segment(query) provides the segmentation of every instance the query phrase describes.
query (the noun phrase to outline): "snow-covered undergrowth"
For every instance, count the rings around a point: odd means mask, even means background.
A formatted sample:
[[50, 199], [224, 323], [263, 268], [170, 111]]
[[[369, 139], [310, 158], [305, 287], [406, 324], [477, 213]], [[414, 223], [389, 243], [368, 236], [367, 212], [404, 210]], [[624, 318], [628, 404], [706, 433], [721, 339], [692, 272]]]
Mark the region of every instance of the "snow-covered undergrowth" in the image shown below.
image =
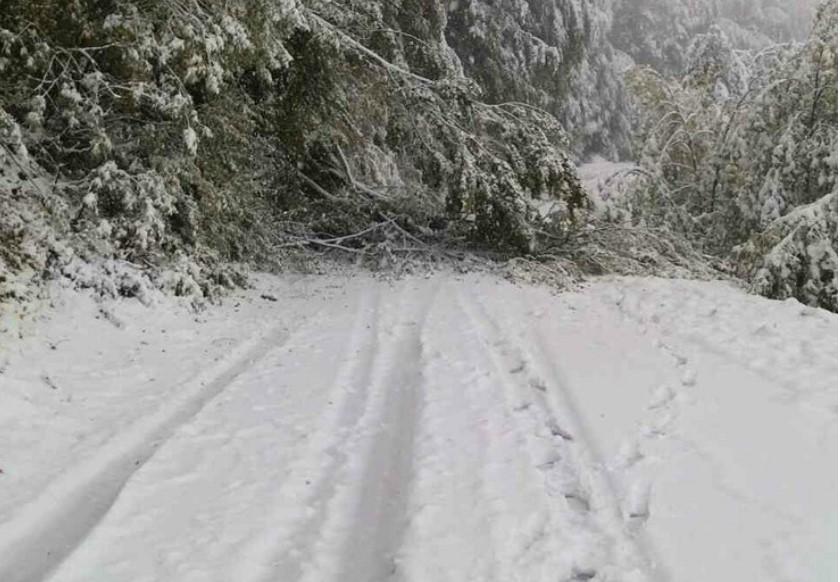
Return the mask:
[[[38, 277], [45, 269], [49, 253], [60, 254], [62, 250], [55, 234], [59, 228], [49, 208], [50, 198], [45, 192], [53, 186], [30, 157], [22, 141], [18, 126], [6, 120], [0, 111], [0, 138], [5, 146], [0, 151], [0, 188], [2, 207], [0, 214], [0, 302], [26, 299], [33, 290], [34, 285], [29, 285], [29, 280]], [[15, 156], [9, 152], [19, 152]]]
[[627, 77], [639, 114], [636, 119], [638, 168], [624, 184], [618, 220], [635, 226], [663, 228], [687, 241], [699, 251], [728, 260], [753, 290], [774, 298], [795, 297], [809, 304], [837, 311], [837, 263], [837, 0], [828, 0], [819, 4], [809, 37], [802, 43], [775, 45], [756, 51], [740, 51], [722, 29], [716, 27], [693, 37], [686, 53], [684, 71], [672, 77], [647, 67], [633, 69]]
[[727, 279], [732, 268], [719, 258], [703, 254], [683, 235], [673, 229], [660, 225], [649, 226], [634, 222], [635, 191], [638, 186], [640, 169], [635, 163], [613, 162], [596, 157], [591, 161], [578, 166], [578, 173], [592, 206], [591, 220], [568, 241], [565, 252], [579, 269], [590, 274], [644, 275], [706, 279]]
[[[546, 57], [541, 74], [517, 84], [518, 91], [548, 80], [546, 111], [495, 90], [492, 101], [461, 63], [480, 51], [485, 70], [496, 62], [501, 75], [528, 55], [512, 55], [507, 38], [480, 38], [479, 30], [504, 22], [520, 39], [534, 23], [518, 9], [507, 6], [491, 13], [458, 10], [438, 0], [391, 9], [372, 1], [363, 8], [348, 2], [291, 1], [285, 2], [80, 2], [56, 0], [38, 4], [9, 0], [0, 14], [0, 125], [3, 169], [13, 168], [19, 184], [6, 175], [0, 203], [4, 212], [42, 215], [52, 229], [47, 241], [34, 223], [31, 233], [20, 233], [21, 217], [0, 223], [4, 246], [0, 277], [31, 285], [64, 269], [70, 256], [79, 257], [127, 294], [136, 284], [125, 285], [99, 266], [130, 263], [155, 280], [173, 269], [185, 275], [174, 291], [205, 296], [232, 276], [215, 268], [227, 262], [275, 265], [296, 249], [338, 249], [351, 255], [376, 245], [399, 257], [423, 251], [429, 244], [470, 242], [486, 249], [522, 254], [534, 248], [543, 229], [559, 234], [569, 229], [585, 203], [571, 161], [571, 153], [609, 143], [611, 107], [594, 107], [592, 80], [620, 90], [617, 76], [599, 54], [605, 25], [599, 8], [553, 1], [545, 10], [558, 24], [538, 48]], [[559, 202], [549, 221], [536, 211], [536, 202], [549, 199]], [[550, 80], [561, 73], [574, 75], [560, 89]], [[587, 134], [570, 144], [570, 130], [583, 127]], [[32, 180], [49, 183], [36, 194], [28, 185]], [[21, 177], [18, 166], [33, 166]]]
[[197, 315], [187, 301], [156, 294], [152, 308], [133, 299], [95, 300], [86, 292], [58, 289], [47, 307], [0, 341], [0, 578], [6, 582], [250, 580], [451, 580], [594, 581], [829, 580], [836, 576], [837, 316], [827, 311], [751, 296], [726, 283], [644, 278], [604, 278], [565, 294], [484, 275], [441, 274], [388, 281], [361, 275], [350, 277], [256, 277], [254, 289], [235, 291], [220, 306]]
[[836, 186], [833, 192], [810, 204], [799, 207], [772, 222], [766, 230], [735, 250], [736, 262], [743, 278], [751, 282], [751, 290], [768, 297], [779, 298], [794, 297], [806, 304], [817, 305], [830, 310], [837, 310], [837, 231], [838, 200]]
[[[302, 250], [341, 253], [376, 267], [401, 265], [445, 247], [558, 260], [578, 271], [711, 277], [734, 246], [745, 243], [761, 253], [736, 268], [757, 292], [835, 308], [836, 263], [827, 252], [804, 266], [801, 248], [767, 249], [762, 234], [776, 220], [826, 195], [835, 183], [836, 25], [830, 5], [819, 10], [812, 36], [802, 45], [771, 47], [739, 40], [753, 27], [786, 39], [802, 25], [778, 26], [778, 13], [738, 16], [735, 4], [722, 6], [731, 26], [715, 28], [713, 3], [538, 1], [456, 3], [428, 0], [401, 6], [316, 0], [92, 2], [7, 0], [0, 26], [0, 303], [35, 295], [44, 281], [58, 278], [111, 295], [145, 296], [157, 289], [213, 301], [221, 288], [243, 283], [238, 265], [268, 269], [289, 265]], [[593, 206], [585, 198], [572, 160], [591, 155], [630, 155], [633, 148], [639, 163], [623, 167], [625, 178], [591, 185], [600, 191]], [[668, 42], [652, 41], [643, 27], [619, 32], [651, 11]], [[801, 239], [823, 229], [797, 229], [797, 246], [814, 250], [816, 242]], [[662, 77], [680, 68], [664, 61], [677, 49], [683, 77]], [[632, 59], [661, 67], [656, 71], [633, 68]], [[636, 98], [628, 100], [624, 74]]]
[[223, 289], [244, 283], [244, 277], [234, 265], [210, 262], [184, 249], [174, 253], [166, 262], [157, 265], [150, 263], [148, 255], [137, 257], [119, 252], [118, 237], [112, 238], [115, 226], [104, 218], [93, 231], [80, 230], [74, 227], [76, 213], [71, 202], [59, 193], [68, 185], [45, 170], [31, 154], [25, 143], [20, 126], [0, 110], [0, 188], [2, 211], [0, 215], [0, 316], [16, 313], [40, 296], [48, 296], [44, 287], [54, 281], [60, 286], [94, 290], [97, 295], [105, 297], [135, 297], [145, 304], [151, 303], [154, 293], [161, 291], [180, 296], [188, 296], [198, 305], [217, 299]]

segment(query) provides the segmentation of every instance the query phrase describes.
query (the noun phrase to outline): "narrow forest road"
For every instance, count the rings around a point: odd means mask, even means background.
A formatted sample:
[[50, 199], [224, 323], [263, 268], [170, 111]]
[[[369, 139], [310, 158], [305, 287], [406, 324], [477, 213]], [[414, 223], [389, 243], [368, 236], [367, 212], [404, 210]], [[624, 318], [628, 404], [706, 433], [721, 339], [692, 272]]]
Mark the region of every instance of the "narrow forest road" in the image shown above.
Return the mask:
[[197, 324], [177, 316], [135, 322], [136, 312], [106, 312], [100, 337], [82, 345], [77, 318], [41, 322], [47, 336], [67, 343], [52, 349], [22, 342], [9, 352], [0, 399], [0, 478], [0, 580], [7, 582], [177, 581], [284, 582], [475, 582], [831, 580], [836, 574], [837, 319], [834, 314], [748, 296], [721, 283], [620, 279], [595, 283], [576, 293], [559, 294], [478, 276], [443, 275], [384, 282], [359, 276], [342, 283], [314, 278], [243, 294], [241, 307]]

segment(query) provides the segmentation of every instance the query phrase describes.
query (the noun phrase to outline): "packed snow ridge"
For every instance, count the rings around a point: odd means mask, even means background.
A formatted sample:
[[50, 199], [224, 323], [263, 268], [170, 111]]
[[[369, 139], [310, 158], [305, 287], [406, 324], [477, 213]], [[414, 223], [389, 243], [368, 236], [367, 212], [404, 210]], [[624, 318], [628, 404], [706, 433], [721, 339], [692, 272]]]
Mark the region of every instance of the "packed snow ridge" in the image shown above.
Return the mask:
[[0, 576], [2, 582], [229, 581], [603, 582], [828, 581], [837, 577], [837, 315], [825, 311], [751, 296], [724, 283], [632, 278], [601, 279], [564, 295], [479, 275], [441, 274], [388, 281], [368, 277], [258, 277], [255, 286], [198, 315], [168, 298], [148, 308], [135, 301], [95, 302], [86, 295], [62, 291], [37, 320], [5, 320], [0, 353]]

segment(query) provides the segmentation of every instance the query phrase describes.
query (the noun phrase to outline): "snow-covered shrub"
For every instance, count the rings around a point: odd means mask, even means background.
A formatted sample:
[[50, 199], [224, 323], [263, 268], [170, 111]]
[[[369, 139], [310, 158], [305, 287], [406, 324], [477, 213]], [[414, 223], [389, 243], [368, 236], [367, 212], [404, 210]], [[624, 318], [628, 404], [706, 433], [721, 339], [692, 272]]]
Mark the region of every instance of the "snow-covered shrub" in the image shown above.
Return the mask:
[[734, 250], [735, 260], [740, 276], [748, 281], [753, 291], [772, 298], [782, 299], [793, 297], [806, 304], [837, 312], [837, 228], [838, 198], [836, 191], [810, 204], [801, 206], [770, 224], [765, 230]]
[[[522, 104], [489, 105], [482, 100], [482, 88], [462, 74], [459, 60], [445, 42], [442, 5], [432, 0], [424, 11], [407, 6], [397, 13], [359, 12], [341, 4], [315, 5], [309, 13], [309, 30], [297, 33], [288, 44], [292, 60], [278, 83], [281, 90], [274, 96], [272, 120], [281, 134], [281, 148], [289, 169], [289, 180], [299, 188], [280, 201], [288, 220], [312, 224], [314, 230], [335, 235], [362, 230], [383, 216], [399, 217], [406, 227], [443, 232], [506, 251], [526, 251], [533, 246], [538, 217], [532, 206], [537, 199], [552, 198], [564, 201], [564, 215], [569, 221], [584, 200], [566, 152], [569, 146], [562, 128], [552, 115]], [[412, 33], [396, 34], [401, 28]]]
[[[770, 47], [751, 53], [735, 50], [720, 28], [696, 37], [690, 48], [685, 75], [674, 80], [644, 67], [630, 73], [628, 82], [637, 101], [639, 171], [626, 198], [622, 215], [634, 224], [669, 229], [705, 253], [727, 257], [732, 249], [769, 228], [776, 232], [786, 216], [835, 192], [837, 179], [837, 21], [836, 1], [822, 4], [809, 39], [803, 44]], [[776, 296], [780, 292], [770, 284], [756, 284], [754, 288]], [[756, 258], [751, 256], [746, 265], [738, 266], [738, 273], [751, 273]], [[768, 252], [775, 245], [757, 245]], [[772, 261], [785, 263], [777, 255]]]
[[0, 108], [0, 304], [5, 299], [20, 299], [28, 297], [32, 291], [32, 282], [40, 280], [51, 262], [63, 260], [72, 253], [62, 242], [60, 234], [67, 226], [67, 210], [61, 199], [52, 196], [52, 185], [46, 174], [31, 157], [22, 137], [24, 130], [4, 109]]
[[[585, 202], [567, 153], [575, 148], [567, 138], [569, 128], [608, 138], [592, 111], [568, 116], [554, 103], [551, 113], [518, 101], [519, 93], [493, 92], [503, 103], [487, 102], [487, 89], [465, 75], [464, 62], [475, 55], [453, 49], [447, 2], [424, 0], [397, 5], [369, 2], [302, 0], [167, 0], [95, 2], [91, 0], [6, 1], [0, 14], [0, 102], [20, 143], [51, 187], [43, 202], [56, 209], [56, 233], [75, 253], [115, 280], [130, 281], [106, 265], [135, 264], [150, 284], [206, 294], [216, 270], [207, 267], [226, 261], [272, 262], [293, 233], [295, 239], [352, 234], [387, 219], [414, 236], [471, 242], [509, 253], [527, 252], [537, 244], [541, 230], [564, 231], [575, 225]], [[602, 61], [598, 70], [585, 51], [603, 30], [580, 2], [573, 9], [556, 5], [555, 46], [568, 34], [567, 67], [553, 57], [546, 72], [576, 78], [576, 91], [610, 75]], [[65, 261], [46, 270], [105, 291], [96, 276]], [[155, 274], [189, 261], [199, 268], [172, 286]], [[559, 202], [549, 221], [536, 208], [546, 198]], [[507, 46], [502, 42], [487, 58], [506, 63]], [[114, 288], [124, 295], [139, 287], [130, 282]], [[617, 89], [615, 76], [600, 91]], [[552, 87], [529, 77], [523, 83]], [[11, 222], [3, 231], [18, 232]]]
[[567, 245], [570, 249], [568, 255], [584, 272], [592, 274], [615, 274], [645, 276], [715, 279], [728, 277], [727, 270], [720, 260], [700, 254], [684, 237], [667, 229], [648, 228], [643, 226], [624, 226], [620, 224], [601, 223], [590, 228], [581, 229]]
[[[196, 258], [229, 253], [209, 225], [229, 225], [230, 209], [249, 216], [250, 233], [238, 222], [236, 239], [251, 240], [261, 203], [261, 184], [255, 186], [246, 172], [240, 185], [233, 182], [240, 169], [225, 165], [254, 153], [254, 147], [223, 153], [213, 130], [218, 123], [219, 102], [241, 101], [241, 79], [254, 77], [254, 84], [267, 85], [290, 58], [282, 43], [283, 32], [295, 25], [294, 5], [271, 2], [188, 3], [163, 1], [98, 3], [55, 0], [34, 4], [9, 0], [0, 13], [0, 104], [10, 115], [22, 143], [47, 185], [42, 196], [55, 211], [52, 217], [64, 227], [58, 235], [87, 260], [106, 266], [110, 260], [131, 262], [152, 269], [162, 268], [180, 251]], [[246, 107], [224, 113], [229, 126], [242, 126], [252, 114]], [[91, 287], [95, 278], [74, 267], [57, 270]], [[32, 199], [18, 205], [37, 207]]]

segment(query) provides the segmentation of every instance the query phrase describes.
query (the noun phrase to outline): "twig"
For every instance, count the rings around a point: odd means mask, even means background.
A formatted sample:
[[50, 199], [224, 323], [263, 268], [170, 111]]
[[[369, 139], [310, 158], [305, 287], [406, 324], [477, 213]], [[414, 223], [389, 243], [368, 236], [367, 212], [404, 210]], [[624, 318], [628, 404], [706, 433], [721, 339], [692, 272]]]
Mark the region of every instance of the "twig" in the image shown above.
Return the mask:
[[321, 195], [329, 200], [336, 202], [340, 202], [339, 198], [332, 194], [322, 187], [316, 182], [307, 176], [302, 172], [298, 169], [297, 173], [300, 178], [308, 185]]
[[0, 144], [14, 163], [25, 176], [28, 182], [40, 193], [42, 198], [46, 198], [46, 194], [34, 180], [30, 176], [30, 172], [25, 168], [23, 166], [17, 158], [16, 156], [6, 144], [0, 142]]
[[366, 250], [362, 249], [358, 249], [328, 242], [317, 239], [310, 239], [301, 242], [308, 244], [313, 244], [326, 247], [335, 249], [355, 254], [363, 255], [367, 255], [369, 254]]
[[392, 63], [388, 61], [373, 51], [369, 49], [351, 37], [336, 26], [312, 11], [308, 11], [311, 18], [339, 36], [344, 40], [352, 47], [361, 52], [378, 63], [390, 72], [398, 73], [421, 83], [430, 85], [435, 83], [430, 79], [423, 77]]

